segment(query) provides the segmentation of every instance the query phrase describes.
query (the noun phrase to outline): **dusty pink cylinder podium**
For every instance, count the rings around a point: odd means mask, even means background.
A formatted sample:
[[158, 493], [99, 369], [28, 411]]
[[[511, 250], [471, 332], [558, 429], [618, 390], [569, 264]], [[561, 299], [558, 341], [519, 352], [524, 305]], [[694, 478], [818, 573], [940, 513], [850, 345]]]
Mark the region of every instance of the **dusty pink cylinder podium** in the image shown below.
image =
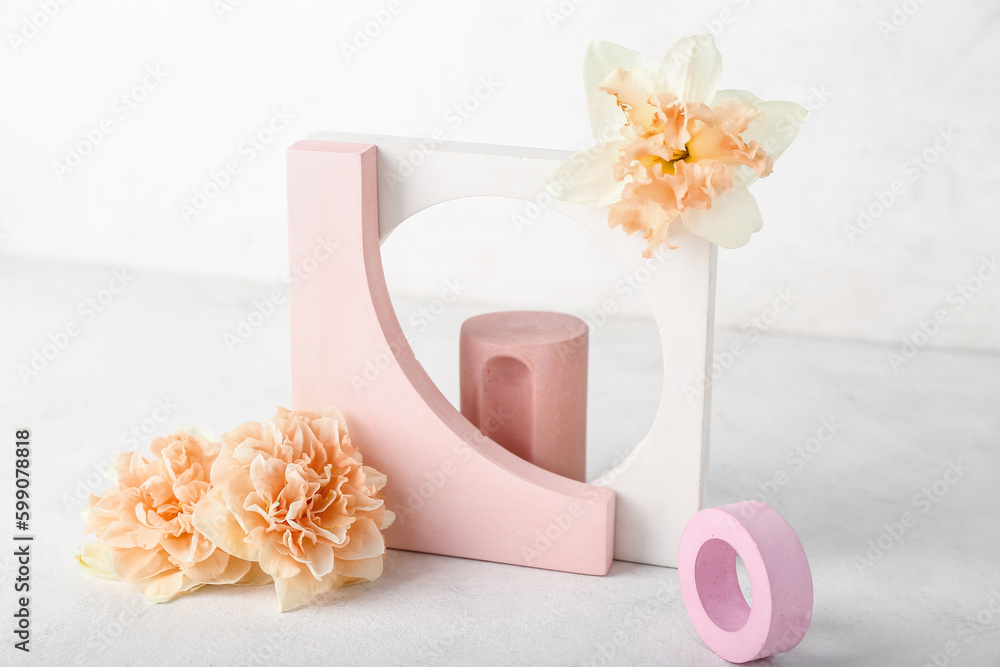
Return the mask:
[[485, 314], [471, 318], [462, 325], [460, 339], [461, 413], [485, 435], [516, 455], [542, 468], [571, 479], [586, 481], [586, 418], [589, 328], [582, 320], [566, 314], [532, 311], [510, 311]]

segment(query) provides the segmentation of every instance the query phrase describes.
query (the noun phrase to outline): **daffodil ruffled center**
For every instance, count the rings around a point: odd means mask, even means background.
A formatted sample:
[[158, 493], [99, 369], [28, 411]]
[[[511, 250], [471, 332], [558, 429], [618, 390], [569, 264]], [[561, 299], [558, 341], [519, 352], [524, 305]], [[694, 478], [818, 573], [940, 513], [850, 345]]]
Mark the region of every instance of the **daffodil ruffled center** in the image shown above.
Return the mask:
[[714, 105], [682, 102], [672, 94], [655, 94], [653, 79], [642, 69], [617, 69], [608, 76], [599, 88], [614, 97], [625, 118], [621, 133], [625, 140], [613, 177], [625, 184], [622, 200], [610, 206], [609, 222], [613, 226], [621, 226], [629, 233], [642, 230], [648, 243], [647, 255], [661, 243], [672, 248], [667, 238], [669, 225], [685, 211], [691, 209], [711, 209], [713, 199], [734, 188], [734, 176], [741, 167], [748, 167], [760, 178], [771, 173], [772, 159], [756, 141], [747, 142], [741, 136], [753, 122], [763, 117], [751, 102], [738, 98], [727, 98]]

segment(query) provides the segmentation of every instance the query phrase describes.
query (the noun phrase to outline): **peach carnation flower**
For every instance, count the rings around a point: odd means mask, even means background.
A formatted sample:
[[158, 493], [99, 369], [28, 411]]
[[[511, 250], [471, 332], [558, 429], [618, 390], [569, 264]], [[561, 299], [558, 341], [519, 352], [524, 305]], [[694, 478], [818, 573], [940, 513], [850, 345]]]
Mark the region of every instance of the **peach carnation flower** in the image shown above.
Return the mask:
[[152, 602], [161, 603], [206, 584], [259, 583], [259, 571], [252, 571], [251, 563], [217, 548], [192, 525], [194, 507], [210, 489], [209, 473], [221, 445], [184, 430], [179, 430], [171, 435], [154, 439], [151, 444], [152, 459], [130, 452], [116, 455], [114, 461], [117, 484], [90, 499], [86, 530], [95, 534], [98, 541], [86, 545], [78, 559], [94, 575], [131, 582]]
[[806, 112], [799, 104], [780, 101], [764, 102], [744, 90], [717, 90], [721, 74], [721, 57], [709, 33], [685, 38], [673, 46], [662, 63], [610, 42], [593, 42], [586, 53], [584, 69], [588, 108], [597, 146], [572, 156], [548, 181], [547, 186], [555, 197], [575, 203], [609, 207], [609, 225], [622, 227], [629, 234], [642, 231], [648, 258], [660, 244], [673, 248], [668, 239], [669, 228], [677, 221], [694, 234], [728, 249], [742, 246], [762, 225], [760, 213], [747, 185], [771, 173], [772, 165], [794, 139]]
[[297, 412], [279, 408], [275, 417], [265, 423], [248, 422], [223, 435], [221, 451], [212, 469], [213, 488], [196, 507], [194, 525], [218, 546], [237, 557], [258, 562], [263, 571], [273, 577], [281, 611], [297, 608], [309, 602], [314, 596], [344, 584], [374, 580], [381, 576], [385, 549], [380, 530], [388, 527], [395, 516], [385, 509], [379, 492], [386, 482], [385, 476], [362, 463], [362, 456], [352, 445], [341, 414], [332, 407]]

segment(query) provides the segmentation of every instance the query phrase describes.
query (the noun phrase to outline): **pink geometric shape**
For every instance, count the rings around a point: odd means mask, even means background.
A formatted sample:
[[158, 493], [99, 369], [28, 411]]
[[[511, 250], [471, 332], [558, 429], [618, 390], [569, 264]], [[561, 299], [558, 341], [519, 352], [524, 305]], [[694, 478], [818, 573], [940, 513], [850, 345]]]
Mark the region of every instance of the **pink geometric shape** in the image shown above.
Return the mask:
[[461, 411], [480, 431], [523, 459], [553, 473], [582, 482], [586, 476], [586, 430], [588, 343], [589, 332], [586, 323], [573, 316], [555, 312], [511, 311], [485, 314], [468, 319], [462, 325], [460, 339]]
[[389, 476], [385, 492], [387, 507], [398, 514], [396, 523], [385, 532], [388, 547], [587, 574], [607, 574], [613, 555], [615, 496], [610, 490], [569, 480], [529, 464], [485, 437], [451, 406], [416, 360], [393, 311], [382, 271], [379, 234], [376, 153], [375, 145], [306, 140], [293, 145], [288, 151], [289, 261], [309, 273], [291, 288], [293, 406], [332, 405], [342, 410], [353, 440], [370, 464]]
[[[426, 209], [446, 202], [471, 197], [498, 197], [522, 201], [526, 224], [543, 208], [552, 210], [592, 232], [627, 267], [615, 294], [648, 300], [659, 329], [663, 383], [656, 415], [648, 433], [630, 452], [620, 451], [615, 463], [590, 483], [615, 491], [615, 559], [676, 568], [680, 537], [687, 520], [702, 507], [708, 459], [713, 324], [717, 246], [678, 227], [671, 237], [683, 250], [665, 252], [650, 259], [641, 258], [643, 240], [608, 226], [606, 209], [563, 202], [538, 188], [573, 153], [562, 151], [371, 135], [316, 133], [310, 139], [378, 146], [378, 209], [380, 236], [384, 240], [407, 219]], [[523, 222], [512, 219], [518, 229]]]
[[[813, 605], [813, 584], [806, 554], [794, 530], [778, 512], [763, 502], [746, 501], [700, 511], [690, 519], [682, 534], [679, 555], [679, 578], [686, 609], [698, 633], [709, 648], [729, 662], [742, 663], [788, 651], [801, 641], [810, 624]], [[741, 591], [736, 570], [736, 555], [743, 559], [749, 576], [752, 592], [752, 605], [748, 605]]]

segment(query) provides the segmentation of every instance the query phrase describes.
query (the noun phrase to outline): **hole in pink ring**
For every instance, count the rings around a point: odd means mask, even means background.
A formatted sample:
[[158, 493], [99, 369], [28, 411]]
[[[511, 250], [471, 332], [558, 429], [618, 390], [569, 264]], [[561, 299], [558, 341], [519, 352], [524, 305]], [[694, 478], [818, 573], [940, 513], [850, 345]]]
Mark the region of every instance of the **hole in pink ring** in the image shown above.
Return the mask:
[[745, 563], [737, 551], [736, 566], [737, 574], [741, 591], [748, 604], [753, 608], [752, 591], [748, 572]]
[[750, 606], [747, 602], [741, 589], [736, 564], [738, 554], [732, 546], [720, 539], [710, 539], [703, 544], [696, 558], [694, 572], [696, 586], [701, 603], [709, 618], [720, 628], [729, 632], [734, 632], [744, 627], [750, 615]]

